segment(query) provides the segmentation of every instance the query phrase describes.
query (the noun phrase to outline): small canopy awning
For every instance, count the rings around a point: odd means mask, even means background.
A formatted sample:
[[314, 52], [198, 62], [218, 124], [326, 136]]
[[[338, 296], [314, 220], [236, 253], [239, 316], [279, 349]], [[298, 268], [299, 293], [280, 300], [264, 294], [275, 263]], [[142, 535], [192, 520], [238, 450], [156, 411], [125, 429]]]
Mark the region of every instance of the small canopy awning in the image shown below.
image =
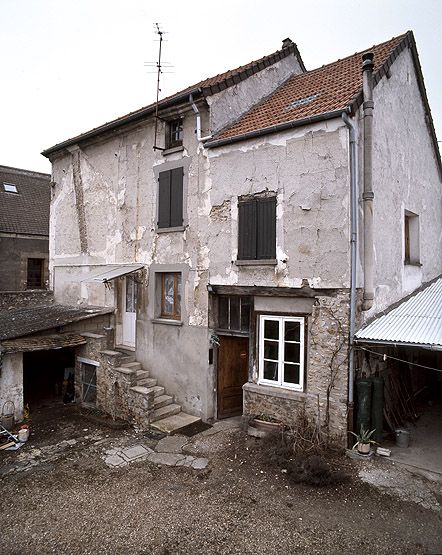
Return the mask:
[[355, 334], [355, 343], [387, 344], [421, 347], [437, 350], [442, 350], [442, 277], [440, 277], [402, 301], [367, 325]]
[[105, 283], [114, 279], [130, 274], [139, 270], [143, 268], [145, 264], [129, 264], [125, 265], [117, 264], [111, 265], [104, 265], [90, 273], [84, 278], [79, 281], [86, 282], [100, 282]]
[[65, 333], [61, 334], [57, 334], [33, 337], [25, 337], [3, 341], [1, 345], [2, 352], [7, 353], [11, 353], [37, 351], [45, 350], [60, 349], [64, 347], [74, 347], [85, 344], [87, 341], [83, 336], [73, 333]]

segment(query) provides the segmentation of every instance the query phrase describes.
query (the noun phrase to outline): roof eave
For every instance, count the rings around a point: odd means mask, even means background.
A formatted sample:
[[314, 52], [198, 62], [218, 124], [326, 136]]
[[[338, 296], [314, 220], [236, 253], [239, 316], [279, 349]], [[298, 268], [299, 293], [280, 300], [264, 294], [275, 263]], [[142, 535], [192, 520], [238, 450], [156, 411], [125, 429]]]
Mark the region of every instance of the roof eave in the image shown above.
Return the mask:
[[268, 127], [217, 140], [211, 140], [204, 143], [205, 148], [214, 148], [227, 145], [241, 141], [257, 138], [266, 135], [312, 124], [341, 117], [342, 113], [347, 111], [349, 111], [345, 108], [311, 116], [297, 120], [293, 120], [289, 122], [285, 122]]

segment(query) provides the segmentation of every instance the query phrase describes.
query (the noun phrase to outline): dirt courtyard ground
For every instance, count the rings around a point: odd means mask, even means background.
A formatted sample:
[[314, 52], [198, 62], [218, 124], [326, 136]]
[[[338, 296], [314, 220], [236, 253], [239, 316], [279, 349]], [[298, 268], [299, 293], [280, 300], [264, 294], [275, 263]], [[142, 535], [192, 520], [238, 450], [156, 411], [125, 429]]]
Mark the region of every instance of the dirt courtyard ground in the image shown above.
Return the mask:
[[[158, 443], [158, 439], [132, 429], [113, 429], [83, 418], [74, 407], [53, 412], [51, 419], [31, 422], [33, 433], [28, 443], [16, 452], [0, 452], [0, 510], [1, 520], [0, 551], [1, 555], [80, 554], [290, 554], [294, 553], [323, 554], [381, 553], [398, 554], [442, 554], [442, 523], [437, 501], [440, 493], [437, 488], [421, 489], [423, 501], [430, 497], [434, 501], [428, 504], [407, 500], [361, 481], [357, 472], [375, 472], [384, 461], [362, 463], [343, 458], [342, 465], [352, 476], [348, 482], [334, 487], [320, 488], [290, 484], [285, 474], [263, 462], [259, 440], [249, 437], [233, 424], [221, 423], [191, 438], [176, 438]], [[389, 472], [384, 465], [381, 472]]]

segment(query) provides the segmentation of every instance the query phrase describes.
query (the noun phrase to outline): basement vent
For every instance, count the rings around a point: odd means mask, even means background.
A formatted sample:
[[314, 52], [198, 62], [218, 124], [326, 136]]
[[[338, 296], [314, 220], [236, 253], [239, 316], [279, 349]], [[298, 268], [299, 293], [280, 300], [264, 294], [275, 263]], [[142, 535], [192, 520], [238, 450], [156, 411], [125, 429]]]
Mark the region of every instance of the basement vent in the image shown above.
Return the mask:
[[319, 97], [319, 94], [314, 94], [291, 102], [287, 105], [286, 110], [287, 111], [294, 109], [301, 106], [306, 105], [312, 102], [317, 98]]
[[14, 193], [18, 193], [18, 191], [16, 185], [9, 183], [4, 182], [3, 185], [4, 191], [7, 192]]

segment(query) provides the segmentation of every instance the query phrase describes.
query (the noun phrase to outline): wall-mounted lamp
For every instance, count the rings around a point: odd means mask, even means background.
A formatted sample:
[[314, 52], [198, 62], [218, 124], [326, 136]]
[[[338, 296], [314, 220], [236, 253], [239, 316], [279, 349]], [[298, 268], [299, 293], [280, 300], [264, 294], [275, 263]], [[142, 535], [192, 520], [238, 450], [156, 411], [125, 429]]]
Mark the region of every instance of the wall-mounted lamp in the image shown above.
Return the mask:
[[214, 291], [213, 287], [210, 283], [208, 284], [207, 285], [207, 290], [209, 293], [213, 293]]

